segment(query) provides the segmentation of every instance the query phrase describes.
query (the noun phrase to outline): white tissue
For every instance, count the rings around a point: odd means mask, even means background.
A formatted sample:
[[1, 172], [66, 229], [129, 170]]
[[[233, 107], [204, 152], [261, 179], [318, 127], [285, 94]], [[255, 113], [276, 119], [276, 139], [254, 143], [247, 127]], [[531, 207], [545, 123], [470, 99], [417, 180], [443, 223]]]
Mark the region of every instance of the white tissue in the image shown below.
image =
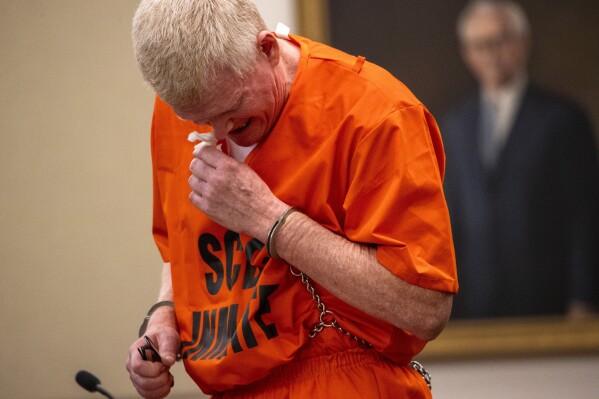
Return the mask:
[[193, 130], [188, 136], [188, 141], [191, 142], [202, 141], [194, 146], [194, 152], [198, 151], [204, 146], [215, 147], [220, 150], [220, 145], [216, 147], [217, 141], [216, 137], [214, 132], [199, 133]]
[[192, 131], [188, 136], [188, 141], [191, 142], [201, 141], [204, 142], [209, 145], [213, 146], [216, 144], [217, 140], [215, 135], [214, 132], [199, 133], [195, 131]]

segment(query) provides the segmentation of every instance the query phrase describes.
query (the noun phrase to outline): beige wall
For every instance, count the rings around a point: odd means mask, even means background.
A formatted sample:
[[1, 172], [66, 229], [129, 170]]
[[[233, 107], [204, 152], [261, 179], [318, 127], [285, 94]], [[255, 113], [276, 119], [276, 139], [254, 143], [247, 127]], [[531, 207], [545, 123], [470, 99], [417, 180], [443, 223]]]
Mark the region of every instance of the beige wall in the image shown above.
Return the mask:
[[0, 284], [1, 340], [0, 361], [1, 367], [0, 396], [8, 398], [71, 398], [84, 396], [74, 381], [74, 374], [81, 368], [97, 372], [106, 387], [121, 395], [133, 392], [125, 386], [124, 360], [129, 343], [135, 336], [140, 318], [155, 298], [158, 281], [159, 259], [150, 237], [151, 187], [148, 133], [153, 94], [143, 86], [135, 66], [129, 38], [129, 22], [137, 1], [80, 1], [9, 0], [0, 2], [0, 204], [0, 246], [2, 277]]
[[579, 399], [596, 399], [599, 395], [599, 355], [595, 354], [586, 356], [540, 357], [510, 359], [504, 358], [454, 361], [450, 362], [428, 362], [427, 366], [432, 374], [433, 382], [433, 395], [435, 399], [562, 399], [566, 398]]
[[[82, 368], [97, 373], [106, 388], [119, 398], [136, 397], [123, 367], [127, 349], [135, 337], [141, 319], [157, 295], [160, 259], [151, 237], [151, 184], [148, 134], [153, 95], [143, 84], [133, 58], [129, 36], [130, 22], [138, 0], [0, 0], [0, 251], [2, 276], [0, 285], [0, 397], [15, 399], [89, 397], [74, 381], [75, 373]], [[280, 19], [294, 27], [294, 9], [291, 1], [264, 1], [259, 2], [270, 27]], [[176, 393], [197, 392], [178, 366]]]

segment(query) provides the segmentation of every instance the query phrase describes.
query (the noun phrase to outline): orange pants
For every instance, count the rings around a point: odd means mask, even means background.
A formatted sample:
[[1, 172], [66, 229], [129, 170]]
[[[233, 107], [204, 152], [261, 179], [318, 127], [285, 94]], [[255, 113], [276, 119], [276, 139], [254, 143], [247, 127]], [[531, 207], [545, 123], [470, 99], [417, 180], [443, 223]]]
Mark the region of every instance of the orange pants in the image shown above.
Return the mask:
[[385, 398], [432, 398], [431, 393], [422, 376], [408, 365], [397, 365], [371, 349], [353, 348], [345, 351], [298, 360], [275, 369], [268, 377], [242, 388], [214, 395], [212, 399], [279, 399], [288, 398], [292, 399], [319, 398], [323, 399], [340, 398], [346, 399]]

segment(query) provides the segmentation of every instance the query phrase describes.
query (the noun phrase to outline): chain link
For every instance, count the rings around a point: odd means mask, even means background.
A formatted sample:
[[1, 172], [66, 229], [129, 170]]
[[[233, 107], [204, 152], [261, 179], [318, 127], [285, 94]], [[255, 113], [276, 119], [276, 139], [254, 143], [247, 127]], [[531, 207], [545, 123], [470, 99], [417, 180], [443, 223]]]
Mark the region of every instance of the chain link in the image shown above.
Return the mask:
[[[367, 347], [373, 347], [369, 342], [350, 333], [339, 325], [332, 311], [328, 310], [318, 294], [316, 294], [315, 290], [310, 281], [307, 275], [300, 271], [295, 271], [293, 266], [289, 265], [290, 271], [292, 275], [301, 278], [302, 283], [306, 286], [308, 292], [310, 293], [320, 312], [319, 317], [319, 322], [315, 324], [309, 334], [309, 338], [313, 338], [325, 328], [335, 328], [344, 335]], [[413, 360], [409, 364], [412, 368], [422, 376], [430, 390], [432, 390], [432, 386], [431, 382], [432, 378], [429, 372], [418, 362]]]
[[432, 377], [428, 371], [418, 362], [414, 360], [412, 360], [409, 364], [413, 369], [421, 375], [427, 384], [428, 388], [432, 391]]
[[346, 336], [354, 340], [367, 347], [373, 347], [370, 343], [350, 333], [339, 325], [332, 311], [328, 310], [318, 294], [316, 294], [315, 290], [310, 281], [307, 275], [302, 272], [296, 272], [290, 264], [290, 270], [291, 274], [297, 277], [301, 277], [301, 282], [305, 284], [308, 291], [311, 295], [313, 300], [316, 302], [318, 310], [320, 311], [318, 323], [314, 325], [309, 335], [310, 338], [313, 338], [325, 328], [331, 327], [336, 329]]

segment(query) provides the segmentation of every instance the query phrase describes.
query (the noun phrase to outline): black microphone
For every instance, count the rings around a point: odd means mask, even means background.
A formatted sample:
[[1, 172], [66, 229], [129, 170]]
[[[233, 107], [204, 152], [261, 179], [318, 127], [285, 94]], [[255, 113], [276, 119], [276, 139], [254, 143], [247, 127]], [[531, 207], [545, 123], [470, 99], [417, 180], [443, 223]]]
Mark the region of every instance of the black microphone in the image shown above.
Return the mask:
[[114, 397], [108, 393], [105, 389], [100, 386], [101, 382], [97, 377], [90, 373], [84, 370], [82, 370], [77, 373], [75, 378], [77, 383], [86, 390], [90, 392], [98, 392], [110, 399], [114, 399]]

